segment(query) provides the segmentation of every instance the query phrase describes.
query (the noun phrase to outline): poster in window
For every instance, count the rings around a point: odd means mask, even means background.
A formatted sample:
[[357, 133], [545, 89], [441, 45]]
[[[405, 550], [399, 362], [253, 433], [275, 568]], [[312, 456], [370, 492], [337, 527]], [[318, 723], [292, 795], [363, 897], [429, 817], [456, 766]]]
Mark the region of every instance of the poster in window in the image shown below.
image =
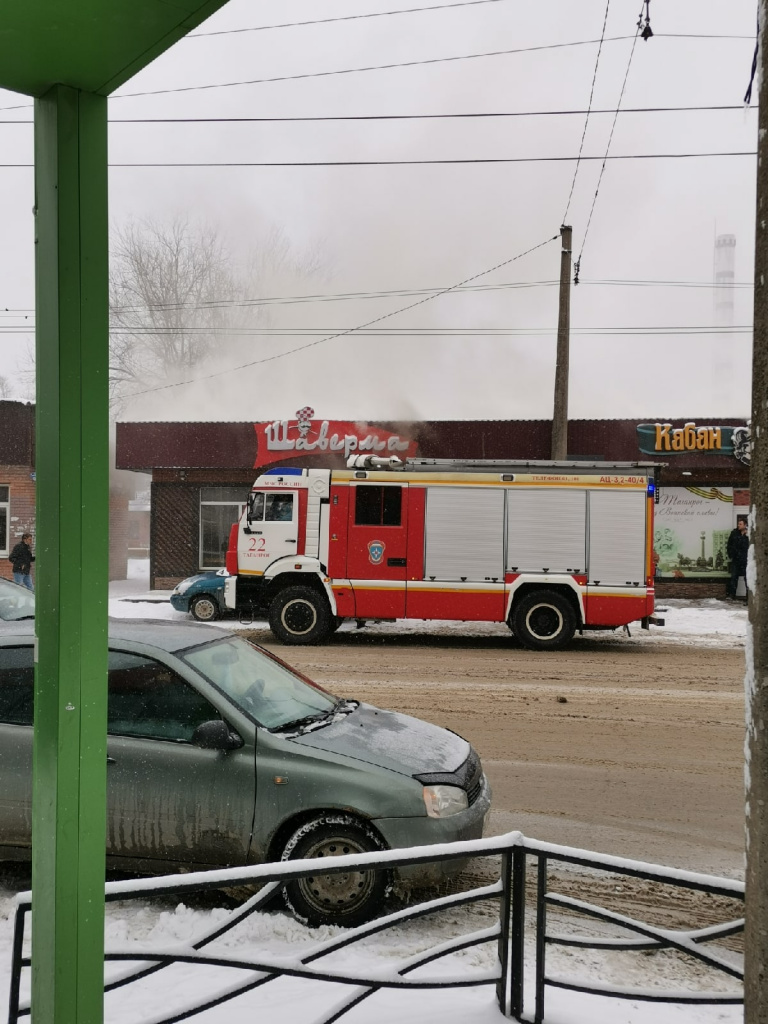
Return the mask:
[[734, 525], [733, 502], [733, 489], [729, 487], [692, 487], [662, 487], [655, 511], [654, 546], [657, 577], [670, 579], [681, 578], [715, 579], [728, 577], [727, 539]]

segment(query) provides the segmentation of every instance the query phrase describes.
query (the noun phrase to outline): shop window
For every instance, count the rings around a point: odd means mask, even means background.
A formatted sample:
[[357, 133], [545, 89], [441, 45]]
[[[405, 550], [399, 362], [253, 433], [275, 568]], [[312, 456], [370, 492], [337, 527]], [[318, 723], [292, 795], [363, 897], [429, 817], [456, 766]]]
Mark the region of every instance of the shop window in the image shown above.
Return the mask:
[[247, 500], [247, 490], [243, 487], [216, 486], [200, 488], [200, 545], [199, 564], [202, 569], [216, 569], [224, 566], [230, 531], [233, 523], [239, 521]]
[[396, 486], [358, 485], [356, 489], [355, 510], [355, 524], [373, 526], [401, 526], [402, 492], [402, 487]]
[[8, 556], [9, 552], [9, 533], [10, 511], [10, 489], [8, 485], [0, 485], [0, 555]]

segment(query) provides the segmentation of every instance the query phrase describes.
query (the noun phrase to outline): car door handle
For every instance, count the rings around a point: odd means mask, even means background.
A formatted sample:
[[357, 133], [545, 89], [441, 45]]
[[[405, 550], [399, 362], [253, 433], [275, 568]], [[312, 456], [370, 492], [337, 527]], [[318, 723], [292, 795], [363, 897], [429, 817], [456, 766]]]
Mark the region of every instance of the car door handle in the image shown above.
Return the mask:
[[403, 557], [393, 557], [387, 559], [387, 565], [390, 567], [406, 567], [407, 563], [407, 559]]
[[296, 538], [290, 538], [285, 540], [285, 543], [296, 543]]
[[107, 756], [106, 761], [107, 765], [111, 765], [117, 763], [115, 758], [111, 757], [112, 756]]

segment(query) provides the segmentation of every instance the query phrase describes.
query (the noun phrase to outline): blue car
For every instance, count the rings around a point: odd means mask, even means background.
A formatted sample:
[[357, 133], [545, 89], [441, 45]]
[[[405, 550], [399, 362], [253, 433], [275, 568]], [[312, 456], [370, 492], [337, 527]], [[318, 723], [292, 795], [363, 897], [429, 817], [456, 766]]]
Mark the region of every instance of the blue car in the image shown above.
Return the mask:
[[191, 613], [194, 618], [202, 622], [212, 622], [228, 611], [224, 602], [224, 593], [225, 579], [229, 575], [226, 569], [200, 573], [183, 580], [171, 593], [170, 602], [173, 608], [178, 611]]

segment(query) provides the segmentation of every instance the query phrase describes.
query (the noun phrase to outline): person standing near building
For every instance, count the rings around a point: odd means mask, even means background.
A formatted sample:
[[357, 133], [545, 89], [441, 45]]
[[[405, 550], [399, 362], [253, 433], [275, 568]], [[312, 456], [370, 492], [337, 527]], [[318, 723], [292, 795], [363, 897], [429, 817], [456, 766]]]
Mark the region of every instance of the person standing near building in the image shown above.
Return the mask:
[[33, 536], [29, 533], [24, 533], [19, 543], [15, 545], [9, 557], [12, 566], [14, 582], [33, 591], [34, 587], [30, 573], [32, 564], [36, 557], [32, 554], [30, 544]]
[[736, 598], [739, 577], [746, 576], [749, 546], [750, 542], [747, 532], [747, 522], [746, 517], [738, 517], [736, 528], [730, 534], [727, 545], [727, 552], [731, 565], [731, 576], [729, 592], [729, 597]]

